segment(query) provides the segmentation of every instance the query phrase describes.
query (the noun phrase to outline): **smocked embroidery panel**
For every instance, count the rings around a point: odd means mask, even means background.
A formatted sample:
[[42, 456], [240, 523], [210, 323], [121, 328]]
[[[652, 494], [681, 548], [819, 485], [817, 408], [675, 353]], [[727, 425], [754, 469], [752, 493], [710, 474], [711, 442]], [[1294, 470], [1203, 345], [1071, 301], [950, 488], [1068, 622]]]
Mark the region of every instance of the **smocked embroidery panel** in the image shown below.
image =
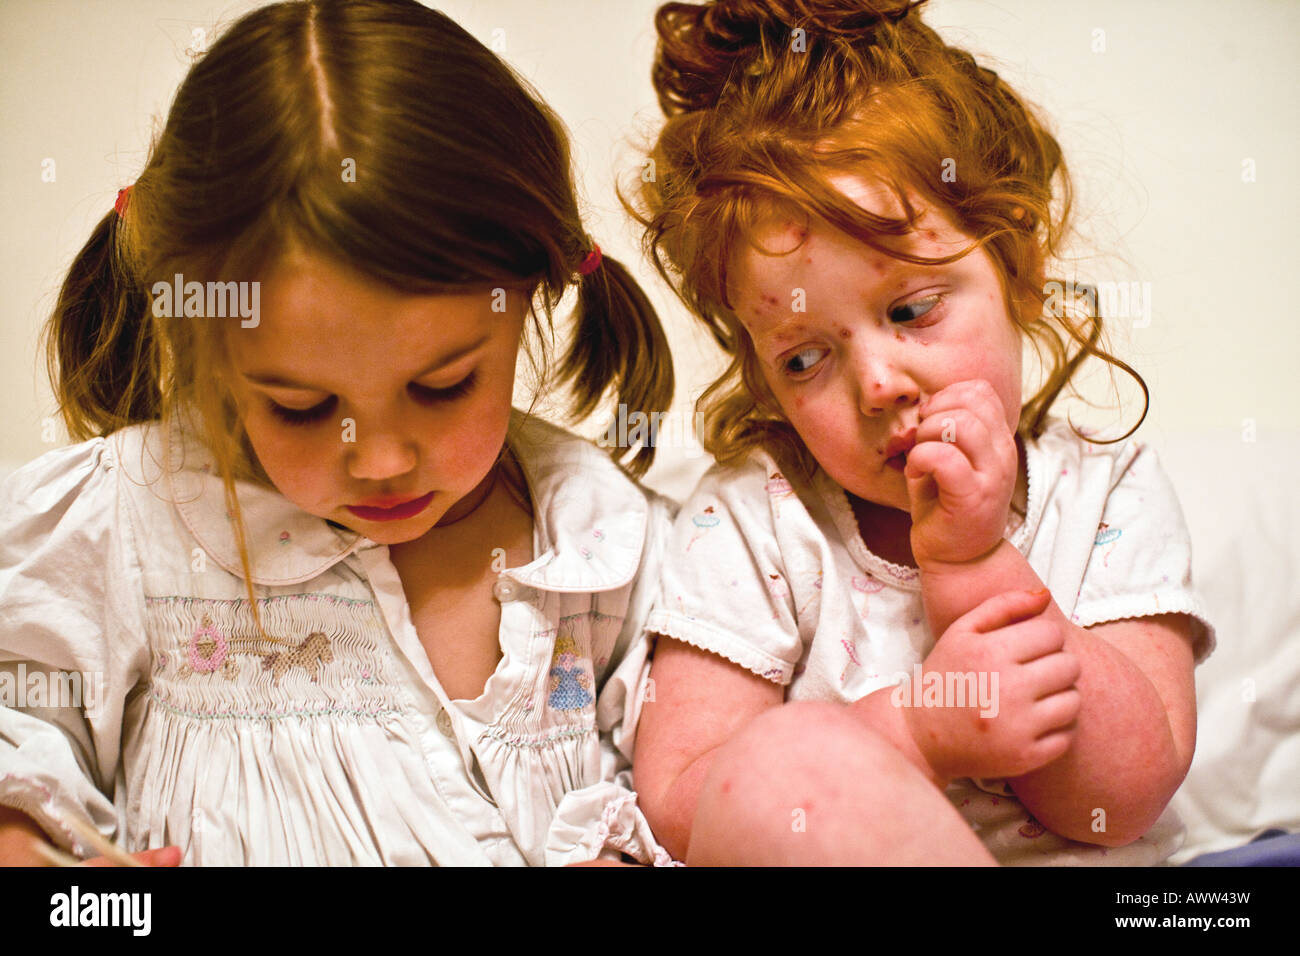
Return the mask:
[[259, 598], [258, 611], [270, 640], [259, 635], [248, 600], [177, 597], [146, 597], [146, 623], [152, 656], [152, 679], [149, 695], [154, 703], [174, 713], [198, 720], [257, 721], [322, 718], [372, 719], [404, 709], [396, 666], [389, 652], [384, 622], [373, 602], [316, 593]]
[[621, 592], [622, 601], [605, 600], [613, 614], [601, 609], [602, 602], [587, 594], [574, 595], [548, 594], [546, 603], [555, 609], [554, 615], [540, 615], [532, 636], [534, 660], [538, 662], [533, 685], [521, 705], [508, 707], [485, 731], [485, 735], [509, 746], [532, 749], [553, 747], [565, 741], [576, 743], [595, 733], [595, 705], [598, 694], [598, 681], [605, 672], [623, 624], [627, 592]]

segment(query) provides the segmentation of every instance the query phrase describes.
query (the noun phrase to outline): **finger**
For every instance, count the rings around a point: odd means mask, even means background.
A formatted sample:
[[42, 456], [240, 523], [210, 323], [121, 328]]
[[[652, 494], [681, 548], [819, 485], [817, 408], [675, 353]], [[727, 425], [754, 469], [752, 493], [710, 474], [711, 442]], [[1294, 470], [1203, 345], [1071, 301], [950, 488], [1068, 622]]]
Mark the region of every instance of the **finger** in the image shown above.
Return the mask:
[[140, 866], [164, 867], [179, 866], [182, 854], [180, 848], [175, 845], [162, 848], [152, 849], [131, 854], [123, 859], [101, 856], [86, 860], [83, 865], [91, 867]]
[[1051, 590], [1044, 588], [1039, 591], [1010, 590], [989, 598], [959, 618], [951, 627], [960, 626], [976, 633], [988, 633], [1031, 618], [1041, 613], [1051, 602]]
[[980, 487], [976, 473], [971, 462], [962, 451], [952, 444], [930, 441], [915, 446], [908, 454], [904, 474], [909, 482], [929, 477], [934, 480], [941, 500], [944, 504], [959, 503], [966, 498], [979, 495]]
[[1034, 764], [1036, 770], [1064, 756], [1068, 752], [1074, 741], [1074, 728], [1072, 726], [1051, 733], [1038, 739], [1033, 746]]
[[1008, 430], [1006, 412], [1001, 399], [991, 384], [986, 379], [971, 379], [951, 384], [933, 395], [922, 403], [918, 409], [923, 420], [934, 415], [958, 409], [967, 409], [982, 421], [991, 434]]
[[1078, 690], [1072, 688], [1052, 695], [1035, 703], [1032, 711], [1034, 723], [1040, 728], [1039, 737], [1046, 736], [1051, 733], [1073, 726], [1076, 722], [1082, 701], [1082, 695]]
[[1024, 679], [1035, 692], [1035, 699], [1042, 699], [1059, 692], [1075, 687], [1081, 673], [1081, 667], [1075, 655], [1058, 650], [1023, 664], [1022, 673]]
[[1065, 652], [1066, 632], [1043, 614], [1002, 628], [998, 631], [998, 639], [1008, 654], [1017, 664], [1025, 665]]
[[987, 425], [967, 408], [961, 407], [942, 411], [922, 419], [916, 434], [917, 445], [927, 442], [937, 442], [958, 447], [976, 470], [995, 471], [1000, 468]]
[[135, 858], [143, 865], [157, 867], [172, 867], [179, 866], [182, 856], [180, 847], [173, 845], [144, 851], [134, 854]]

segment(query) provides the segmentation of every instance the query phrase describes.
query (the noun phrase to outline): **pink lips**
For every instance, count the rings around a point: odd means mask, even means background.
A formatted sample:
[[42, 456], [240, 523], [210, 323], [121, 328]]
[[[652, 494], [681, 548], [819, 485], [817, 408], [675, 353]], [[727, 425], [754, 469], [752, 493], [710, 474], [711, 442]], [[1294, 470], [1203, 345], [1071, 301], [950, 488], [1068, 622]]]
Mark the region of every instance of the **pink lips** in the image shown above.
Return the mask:
[[906, 461], [906, 455], [916, 445], [916, 428], [912, 427], [901, 434], [891, 437], [885, 448], [886, 465], [901, 472], [905, 467]]
[[347, 506], [347, 510], [364, 520], [377, 521], [387, 521], [400, 520], [412, 517], [418, 514], [426, 508], [434, 496], [435, 492], [429, 492], [425, 496], [387, 508], [363, 506]]

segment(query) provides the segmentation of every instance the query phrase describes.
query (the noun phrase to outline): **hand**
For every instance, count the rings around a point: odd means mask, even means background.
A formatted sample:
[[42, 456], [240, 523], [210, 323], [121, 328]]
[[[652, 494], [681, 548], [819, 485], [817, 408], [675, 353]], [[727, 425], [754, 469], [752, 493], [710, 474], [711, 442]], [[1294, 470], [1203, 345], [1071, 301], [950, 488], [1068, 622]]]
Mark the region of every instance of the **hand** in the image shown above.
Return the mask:
[[915, 447], [908, 454], [905, 469], [912, 518], [911, 549], [919, 566], [934, 562], [963, 563], [985, 556], [1002, 540], [1019, 471], [1019, 456], [1014, 434], [1007, 424], [1004, 406], [991, 385], [983, 379], [957, 382], [941, 390], [922, 403]]
[[[162, 867], [172, 867], [179, 866], [183, 854], [178, 846], [172, 845], [166, 847], [136, 852], [129, 856], [141, 866]], [[111, 867], [125, 865], [117, 860], [104, 856], [87, 859], [82, 865], [90, 867]]]
[[948, 676], [975, 672], [977, 688], [987, 688], [989, 703], [967, 700], [962, 708], [945, 699], [942, 706], [911, 706], [914, 690], [906, 687], [904, 721], [918, 748], [938, 777], [1014, 777], [1036, 770], [1064, 754], [1072, 744], [1081, 697], [1074, 685], [1082, 671], [1078, 659], [1064, 649], [1067, 624], [1057, 614], [1046, 613], [1052, 596], [1045, 590], [1039, 593], [1015, 590], [988, 599], [950, 625], [922, 665], [923, 676], [934, 672], [947, 688]]
[[[55, 860], [70, 865], [101, 867], [123, 865], [120, 859], [108, 856], [99, 856], [81, 862], [52, 847], [38, 823], [21, 812], [7, 807], [0, 807], [0, 866], [45, 866], [58, 865]], [[178, 866], [182, 856], [180, 848], [174, 845], [130, 854], [131, 859], [144, 866]]]

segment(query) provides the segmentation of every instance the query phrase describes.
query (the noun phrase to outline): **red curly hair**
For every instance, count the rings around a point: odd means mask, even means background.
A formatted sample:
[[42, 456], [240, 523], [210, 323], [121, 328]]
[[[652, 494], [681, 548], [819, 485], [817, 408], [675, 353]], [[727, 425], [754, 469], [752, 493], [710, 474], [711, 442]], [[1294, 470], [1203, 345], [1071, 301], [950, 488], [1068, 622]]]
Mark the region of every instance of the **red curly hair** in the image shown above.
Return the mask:
[[[727, 300], [727, 268], [738, 242], [749, 241], [756, 225], [776, 212], [819, 218], [867, 245], [903, 261], [942, 265], [983, 246], [996, 267], [1013, 319], [1024, 334], [1049, 348], [1049, 372], [1042, 387], [1021, 409], [1020, 430], [1036, 438], [1042, 432], [1049, 408], [1089, 354], [1133, 375], [1150, 403], [1146, 384], [1133, 369], [1101, 348], [1102, 321], [1093, 296], [1087, 315], [1070, 308], [1045, 313], [1045, 263], [1060, 248], [1071, 210], [1071, 183], [1059, 144], [1029, 106], [994, 72], [977, 64], [969, 52], [947, 45], [915, 12], [926, 0], [717, 0], [703, 4], [665, 3], [655, 15], [659, 41], [652, 76], [665, 122], [640, 183], [640, 209], [631, 210], [645, 228], [644, 245], [659, 271], [732, 359], [729, 367], [698, 401], [703, 445], [722, 463], [742, 458], [755, 446], [789, 451], [810, 470], [811, 458], [769, 391], [749, 340]], [[907, 235], [922, 214], [909, 199], [912, 194], [943, 211], [975, 243], [953, 257], [926, 259], [905, 254], [887, 239]], [[894, 219], [867, 212], [834, 187], [833, 179], [847, 172], [883, 183], [897, 198], [905, 215]], [[1053, 180], [1059, 176], [1062, 203], [1053, 208]]]

